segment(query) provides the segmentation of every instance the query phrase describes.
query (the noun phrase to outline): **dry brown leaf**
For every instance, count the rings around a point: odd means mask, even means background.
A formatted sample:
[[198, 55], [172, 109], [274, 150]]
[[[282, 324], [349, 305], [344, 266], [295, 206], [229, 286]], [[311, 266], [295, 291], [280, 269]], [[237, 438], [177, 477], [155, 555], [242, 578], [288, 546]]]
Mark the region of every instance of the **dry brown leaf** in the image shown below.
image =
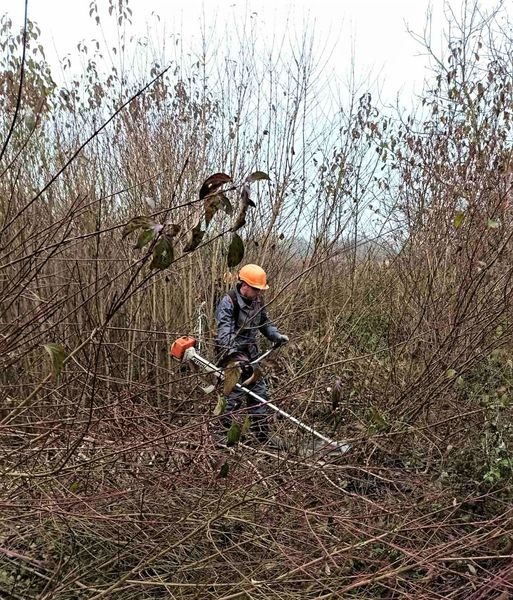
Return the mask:
[[201, 219], [192, 229], [189, 235], [188, 241], [183, 250], [184, 253], [192, 251], [196, 249], [201, 242], [205, 233], [205, 231], [201, 229]]
[[223, 282], [226, 284], [233, 284], [237, 282], [238, 280], [238, 273], [236, 272], [225, 272], [223, 276]]
[[224, 173], [217, 173], [207, 178], [205, 181], [204, 181], [200, 190], [199, 195], [200, 199], [203, 199], [217, 191], [220, 188], [226, 183], [231, 182], [232, 178], [228, 175]]
[[226, 366], [224, 370], [224, 388], [223, 390], [225, 395], [228, 395], [232, 392], [239, 380], [242, 372], [238, 361], [230, 361]]

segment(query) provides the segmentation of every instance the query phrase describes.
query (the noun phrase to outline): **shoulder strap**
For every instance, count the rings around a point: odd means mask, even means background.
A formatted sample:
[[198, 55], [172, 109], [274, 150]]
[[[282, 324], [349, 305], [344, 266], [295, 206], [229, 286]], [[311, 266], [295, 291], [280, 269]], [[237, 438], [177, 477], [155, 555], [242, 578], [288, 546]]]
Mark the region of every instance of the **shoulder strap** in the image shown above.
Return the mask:
[[268, 320], [267, 312], [266, 310], [266, 306], [262, 300], [260, 302], [260, 325], [264, 325]]
[[240, 308], [237, 297], [236, 291], [233, 289], [228, 292], [233, 304], [233, 320], [236, 328], [238, 321], [240, 312]]

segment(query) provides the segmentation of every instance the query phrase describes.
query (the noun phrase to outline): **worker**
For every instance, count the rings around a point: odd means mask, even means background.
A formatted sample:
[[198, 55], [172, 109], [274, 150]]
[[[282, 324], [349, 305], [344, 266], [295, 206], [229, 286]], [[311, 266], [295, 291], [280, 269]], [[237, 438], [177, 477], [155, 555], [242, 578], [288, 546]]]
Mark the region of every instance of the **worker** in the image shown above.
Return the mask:
[[[290, 339], [283, 334], [269, 321], [261, 293], [268, 289], [266, 272], [257, 264], [247, 264], [239, 270], [239, 281], [234, 289], [223, 296], [216, 309], [216, 318], [217, 326], [216, 345], [218, 356], [218, 365], [223, 367], [234, 361], [238, 361], [242, 371], [240, 382], [246, 381], [252, 370], [249, 363], [258, 356], [257, 331], [261, 332], [268, 340], [277, 345], [286, 344]], [[251, 429], [258, 441], [277, 446], [277, 438], [270, 438], [266, 406], [240, 390], [235, 388], [226, 398], [226, 407], [221, 422], [224, 429], [230, 428], [232, 418], [231, 413], [241, 408], [243, 401], [246, 400], [251, 418]], [[251, 391], [267, 400], [267, 387], [264, 378], [259, 378], [248, 386]]]

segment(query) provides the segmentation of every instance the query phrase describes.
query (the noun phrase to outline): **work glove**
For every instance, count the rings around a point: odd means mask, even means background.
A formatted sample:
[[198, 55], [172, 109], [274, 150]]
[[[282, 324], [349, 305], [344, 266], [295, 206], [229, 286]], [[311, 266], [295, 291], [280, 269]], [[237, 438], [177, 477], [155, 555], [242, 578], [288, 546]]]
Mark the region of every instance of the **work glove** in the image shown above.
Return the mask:
[[242, 381], [246, 381], [246, 380], [250, 379], [253, 374], [254, 370], [252, 365], [247, 361], [241, 361], [240, 366], [242, 372], [241, 373], [241, 377]]
[[289, 337], [283, 334], [277, 334], [275, 341], [276, 344], [279, 345], [283, 345], [288, 343], [289, 341]]

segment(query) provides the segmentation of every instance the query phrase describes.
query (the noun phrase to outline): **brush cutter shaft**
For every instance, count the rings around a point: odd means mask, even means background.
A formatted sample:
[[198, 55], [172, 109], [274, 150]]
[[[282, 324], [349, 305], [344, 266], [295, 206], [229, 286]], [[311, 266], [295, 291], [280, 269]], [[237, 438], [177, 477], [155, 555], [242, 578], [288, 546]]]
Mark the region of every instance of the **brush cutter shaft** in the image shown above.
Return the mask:
[[[290, 421], [294, 423], [299, 427], [304, 430], [330, 445], [346, 447], [345, 445], [330, 439], [309, 426], [272, 403], [267, 401], [263, 398], [248, 388], [237, 383], [235, 387], [248, 395], [260, 403], [264, 404]], [[203, 369], [206, 373], [212, 373], [221, 380], [223, 379], [223, 373], [221, 369], [198, 354], [194, 347], [185, 350], [184, 360], [192, 362]]]
[[278, 348], [280, 346], [273, 346], [273, 347], [264, 353], [259, 356], [249, 363], [251, 365], [255, 365], [259, 363], [266, 358]]

